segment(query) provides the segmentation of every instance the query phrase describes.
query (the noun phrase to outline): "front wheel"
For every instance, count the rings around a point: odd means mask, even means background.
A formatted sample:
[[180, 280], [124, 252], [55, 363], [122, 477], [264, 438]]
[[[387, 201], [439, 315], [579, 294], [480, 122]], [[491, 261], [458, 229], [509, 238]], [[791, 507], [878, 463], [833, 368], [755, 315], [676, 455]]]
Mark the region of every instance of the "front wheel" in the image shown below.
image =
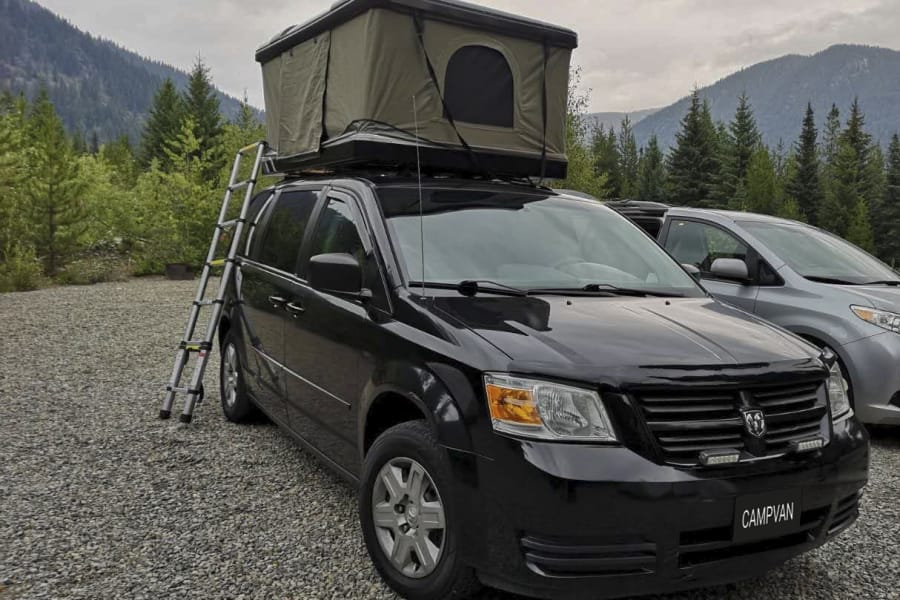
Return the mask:
[[402, 597], [412, 600], [456, 600], [471, 597], [480, 587], [472, 569], [463, 564], [459, 554], [460, 540], [457, 512], [453, 505], [450, 469], [445, 451], [437, 443], [425, 421], [411, 421], [390, 428], [375, 441], [365, 460], [359, 495], [359, 507], [362, 530], [368, 551], [377, 570], [388, 585]]

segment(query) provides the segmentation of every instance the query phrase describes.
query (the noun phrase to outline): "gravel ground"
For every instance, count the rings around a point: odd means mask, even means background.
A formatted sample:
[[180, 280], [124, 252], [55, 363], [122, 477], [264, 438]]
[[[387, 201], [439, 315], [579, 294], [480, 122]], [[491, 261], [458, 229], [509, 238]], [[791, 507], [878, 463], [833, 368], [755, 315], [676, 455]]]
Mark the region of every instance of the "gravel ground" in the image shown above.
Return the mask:
[[[269, 424], [234, 426], [225, 422], [218, 406], [217, 358], [213, 360], [207, 381], [208, 397], [191, 427], [156, 420], [161, 387], [170, 373], [173, 344], [180, 335], [194, 283], [143, 279], [120, 283], [0, 295], [0, 599], [33, 598], [394, 598], [371, 568], [358, 530], [354, 491]], [[862, 517], [849, 533], [761, 579], [665, 598], [674, 599], [900, 598], [900, 429], [881, 432], [873, 443], [871, 482], [862, 503]], [[481, 600], [513, 600], [511, 596], [487, 592]]]

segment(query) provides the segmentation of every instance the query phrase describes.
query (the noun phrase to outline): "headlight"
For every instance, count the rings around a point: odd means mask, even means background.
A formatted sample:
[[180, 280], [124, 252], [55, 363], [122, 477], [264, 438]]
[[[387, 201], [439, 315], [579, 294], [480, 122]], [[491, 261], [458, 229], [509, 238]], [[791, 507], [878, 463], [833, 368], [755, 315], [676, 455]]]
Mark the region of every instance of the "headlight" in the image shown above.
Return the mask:
[[849, 308], [860, 318], [872, 324], [887, 330], [900, 333], [900, 314], [871, 308], [853, 305]]
[[829, 376], [827, 380], [827, 392], [831, 410], [832, 420], [837, 421], [850, 416], [852, 413], [849, 399], [846, 388], [845, 381], [838, 362], [836, 358], [832, 363], [829, 370]]
[[496, 431], [537, 439], [571, 441], [616, 441], [604, 406], [597, 393], [592, 391], [538, 380], [527, 379], [499, 373], [489, 373], [484, 376], [485, 389], [493, 425]]

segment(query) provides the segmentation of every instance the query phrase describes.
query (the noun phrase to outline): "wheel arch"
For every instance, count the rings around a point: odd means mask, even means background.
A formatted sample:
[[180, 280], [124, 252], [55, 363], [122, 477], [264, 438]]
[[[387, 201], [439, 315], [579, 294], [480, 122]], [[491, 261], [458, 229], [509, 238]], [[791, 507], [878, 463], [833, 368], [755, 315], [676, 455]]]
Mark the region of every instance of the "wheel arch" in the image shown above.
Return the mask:
[[393, 425], [416, 419], [424, 419], [432, 429], [439, 443], [458, 450], [472, 451], [471, 437], [464, 418], [474, 399], [471, 387], [461, 370], [445, 365], [428, 365], [416, 366], [393, 363], [380, 370], [375, 378], [368, 384], [360, 407], [358, 419], [358, 445], [363, 461], [371, 445], [380, 433]]

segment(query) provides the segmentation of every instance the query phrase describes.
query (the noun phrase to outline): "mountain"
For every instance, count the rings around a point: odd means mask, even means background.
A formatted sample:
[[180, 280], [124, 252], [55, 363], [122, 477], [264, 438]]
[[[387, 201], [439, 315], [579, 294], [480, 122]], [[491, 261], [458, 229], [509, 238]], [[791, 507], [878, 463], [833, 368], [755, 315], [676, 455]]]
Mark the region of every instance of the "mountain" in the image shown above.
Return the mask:
[[611, 128], [618, 130], [623, 120], [627, 114], [633, 125], [658, 111], [658, 108], [653, 108], [626, 112], [604, 112], [590, 113], [586, 115], [589, 130], [593, 131], [595, 129], [602, 126], [607, 130]]
[[[866, 117], [866, 128], [883, 144], [887, 144], [891, 135], [900, 129], [900, 52], [883, 48], [855, 45], [834, 45], [812, 56], [788, 55], [745, 68], [699, 91], [710, 103], [712, 115], [715, 120], [730, 121], [734, 114], [740, 93], [745, 92], [748, 96], [765, 143], [775, 146], [781, 139], [787, 147], [798, 138], [807, 102], [812, 102], [820, 132], [832, 103], [836, 103], [845, 118], [850, 105], [856, 96]], [[673, 145], [681, 120], [689, 105], [689, 96], [643, 119], [634, 129], [638, 144], [644, 144], [652, 133], [656, 133], [663, 148]]]
[[[81, 131], [88, 140], [95, 131], [101, 143], [126, 133], [134, 143], [139, 139], [154, 93], [165, 78], [170, 77], [180, 89], [186, 87], [188, 75], [168, 65], [146, 59], [111, 42], [83, 32], [50, 11], [29, 0], [0, 0], [0, 91], [24, 92], [30, 100], [41, 87], [46, 87], [64, 124], [72, 132]], [[220, 107], [227, 119], [238, 113], [240, 103], [237, 99], [219, 92]]]

